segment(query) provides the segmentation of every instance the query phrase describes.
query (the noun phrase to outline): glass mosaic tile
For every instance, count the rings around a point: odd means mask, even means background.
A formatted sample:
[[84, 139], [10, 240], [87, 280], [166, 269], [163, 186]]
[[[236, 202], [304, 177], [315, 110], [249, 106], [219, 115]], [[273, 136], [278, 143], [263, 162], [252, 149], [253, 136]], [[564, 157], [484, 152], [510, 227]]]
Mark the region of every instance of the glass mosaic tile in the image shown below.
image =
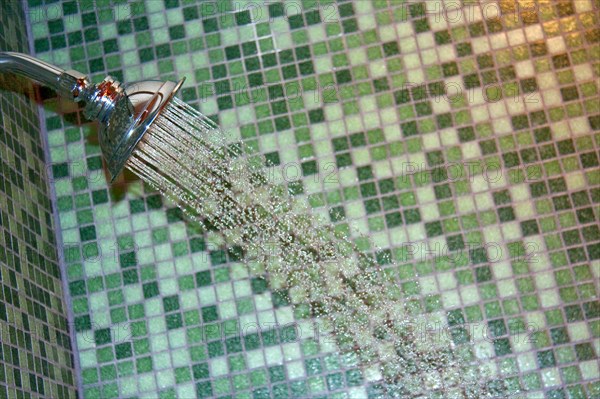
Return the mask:
[[[596, 0], [454, 2], [450, 1], [217, 1], [163, 0], [89, 2], [30, 0], [26, 4], [33, 55], [59, 66], [88, 73], [96, 83], [108, 74], [122, 81], [188, 78], [179, 97], [220, 124], [232, 138], [265, 155], [272, 179], [286, 184], [290, 194], [308, 201], [314, 212], [350, 235], [397, 281], [397, 291], [414, 314], [441, 321], [437, 330], [454, 343], [456, 353], [490, 371], [489, 388], [502, 397], [553, 398], [591, 398], [600, 396], [598, 357], [600, 350], [600, 234], [598, 227], [600, 192], [600, 98], [598, 91], [600, 50], [599, 5]], [[49, 98], [42, 116], [48, 133], [51, 182], [66, 285], [83, 396], [91, 398], [296, 397], [385, 398], [378, 374], [354, 357], [341, 354], [329, 337], [315, 333], [309, 308], [290, 304], [284, 288], [239, 264], [235, 250], [221, 247], [215, 237], [198, 230], [177, 208], [128, 173], [111, 187], [104, 172], [94, 126], [84, 121], [78, 109]]]
[[[74, 354], [70, 334], [69, 309], [67, 305], [59, 257], [59, 249], [51, 188], [48, 183], [45, 150], [47, 146], [37, 104], [27, 97], [34, 97], [34, 89], [29, 81], [0, 74], [0, 300], [0, 398], [51, 397], [76, 398], [78, 382], [75, 371], [77, 359]], [[26, 16], [19, 3], [10, 1], [0, 3], [0, 51], [28, 52]]]

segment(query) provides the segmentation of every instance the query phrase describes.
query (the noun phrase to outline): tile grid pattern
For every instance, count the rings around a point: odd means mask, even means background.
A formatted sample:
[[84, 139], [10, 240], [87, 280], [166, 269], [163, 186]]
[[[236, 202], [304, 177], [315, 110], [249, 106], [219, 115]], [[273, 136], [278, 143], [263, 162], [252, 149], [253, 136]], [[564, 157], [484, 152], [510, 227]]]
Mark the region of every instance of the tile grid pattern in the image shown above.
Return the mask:
[[[126, 82], [158, 77], [169, 80], [189, 76], [181, 96], [269, 159], [274, 178], [287, 181], [290, 192], [307, 198], [315, 209], [343, 229], [352, 228], [369, 235], [380, 248], [388, 248], [400, 265], [390, 269], [415, 313], [442, 317], [457, 345], [473, 340], [476, 357], [494, 359], [489, 363], [498, 391], [528, 390], [532, 397], [591, 397], [598, 394], [598, 288], [600, 247], [598, 230], [599, 176], [598, 3], [593, 1], [464, 3], [454, 17], [455, 6], [438, 2], [288, 2], [284, 3], [153, 1], [131, 4], [119, 2], [86, 7], [69, 2], [47, 4], [31, 0], [29, 13], [40, 17], [32, 26], [36, 55], [55, 63], [90, 73], [97, 81], [108, 73]], [[308, 316], [301, 307], [292, 312], [281, 295], [247, 273], [190, 226], [181, 222], [179, 213], [138, 182], [130, 183], [125, 193], [107, 187], [89, 125], [63, 124], [61, 116], [47, 115], [63, 239], [69, 244], [67, 260], [84, 383], [90, 396], [146, 396], [155, 390], [163, 396], [277, 396], [279, 376], [286, 375], [281, 389], [291, 395], [315, 396], [369, 378], [348, 370], [344, 378], [327, 366], [336, 355], [318, 354], [311, 339], [290, 343], [291, 362], [284, 369], [263, 367], [252, 335], [220, 342], [214, 334], [207, 344], [200, 338], [201, 328], [219, 321], [293, 321]], [[267, 359], [277, 363], [279, 346], [270, 346], [262, 335]], [[488, 340], [473, 326], [486, 327]], [[53, 12], [66, 18], [44, 18]], [[79, 122], [76, 112], [68, 121]]]
[[[61, 275], [59, 267], [50, 191], [46, 179], [45, 158], [37, 105], [29, 99], [34, 94], [30, 82], [0, 75], [0, 214], [0, 398], [51, 397], [74, 398], [76, 393], [73, 367], [74, 362]], [[24, 14], [18, 3], [10, 1], [0, 3], [0, 51], [27, 52], [28, 47]]]

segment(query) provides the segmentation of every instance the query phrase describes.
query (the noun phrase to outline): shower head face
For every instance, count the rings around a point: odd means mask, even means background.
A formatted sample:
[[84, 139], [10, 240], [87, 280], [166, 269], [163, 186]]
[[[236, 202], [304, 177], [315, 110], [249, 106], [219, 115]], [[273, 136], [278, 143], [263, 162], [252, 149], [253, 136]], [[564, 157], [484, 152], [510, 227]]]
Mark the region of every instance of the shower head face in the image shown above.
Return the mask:
[[111, 176], [111, 182], [120, 174], [136, 146], [159, 115], [169, 104], [185, 80], [177, 82], [145, 81], [122, 86], [108, 78], [96, 87], [97, 91], [95, 95], [98, 99], [87, 104], [94, 104], [93, 109], [86, 109], [86, 113], [100, 121], [99, 142]]

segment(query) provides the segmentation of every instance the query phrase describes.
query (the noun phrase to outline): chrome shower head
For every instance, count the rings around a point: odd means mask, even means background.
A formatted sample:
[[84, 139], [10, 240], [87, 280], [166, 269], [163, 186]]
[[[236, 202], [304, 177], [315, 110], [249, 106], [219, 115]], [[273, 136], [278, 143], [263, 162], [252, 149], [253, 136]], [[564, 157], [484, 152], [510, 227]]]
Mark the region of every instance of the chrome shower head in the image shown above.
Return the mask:
[[45, 62], [24, 54], [8, 52], [0, 52], [0, 72], [10, 72], [23, 75], [55, 90], [62, 96], [67, 96], [75, 102], [85, 102], [84, 115], [91, 120], [97, 119], [100, 123], [99, 138], [102, 153], [113, 181], [121, 172], [136, 146], [154, 121], [171, 101], [185, 80], [177, 82], [144, 81], [127, 85], [123, 85], [109, 76], [97, 85], [91, 84], [85, 75], [73, 70], [66, 71]]
[[102, 152], [113, 181], [121, 172], [135, 147], [158, 116], [170, 102], [181, 86], [184, 80], [177, 82], [145, 81], [123, 86], [108, 76], [103, 82], [94, 87], [93, 99], [88, 100], [84, 113], [88, 119], [97, 119], [100, 123], [99, 139]]

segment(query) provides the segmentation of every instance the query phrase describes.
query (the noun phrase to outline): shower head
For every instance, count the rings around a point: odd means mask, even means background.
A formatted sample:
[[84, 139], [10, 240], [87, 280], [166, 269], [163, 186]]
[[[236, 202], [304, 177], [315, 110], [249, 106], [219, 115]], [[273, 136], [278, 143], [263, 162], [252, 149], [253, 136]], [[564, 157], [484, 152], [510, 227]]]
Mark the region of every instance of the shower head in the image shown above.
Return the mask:
[[123, 85], [109, 76], [97, 85], [91, 84], [86, 76], [72, 69], [67, 71], [25, 54], [6, 52], [0, 52], [0, 72], [10, 72], [23, 75], [55, 90], [62, 96], [66, 96], [75, 102], [85, 102], [84, 114], [87, 119], [100, 121], [99, 138], [101, 150], [111, 176], [111, 182], [119, 175], [136, 146], [154, 121], [169, 104], [183, 83], [184, 79], [178, 82], [144, 81], [127, 85]]

